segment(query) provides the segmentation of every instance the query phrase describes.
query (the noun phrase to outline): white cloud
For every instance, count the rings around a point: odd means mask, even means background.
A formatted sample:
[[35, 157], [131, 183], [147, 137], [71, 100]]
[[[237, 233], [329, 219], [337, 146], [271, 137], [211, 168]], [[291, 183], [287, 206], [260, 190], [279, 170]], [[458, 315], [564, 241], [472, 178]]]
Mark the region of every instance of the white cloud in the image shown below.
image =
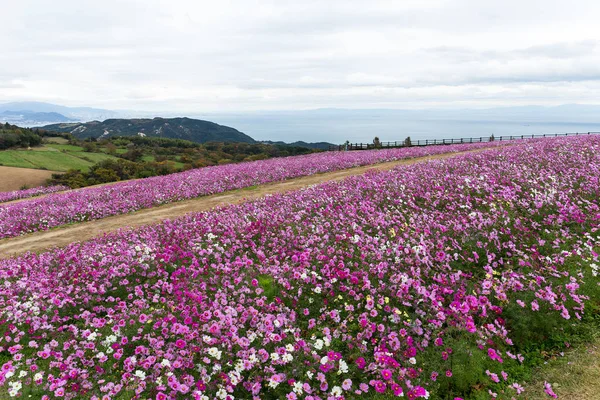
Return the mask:
[[600, 81], [600, 33], [595, 16], [600, 15], [600, 3], [593, 1], [482, 1], [458, 0], [450, 1], [284, 0], [258, 1], [108, 0], [103, 2], [79, 0], [24, 0], [1, 5], [5, 16], [0, 26], [0, 101], [41, 100], [73, 105], [188, 112], [228, 110], [313, 108], [322, 107], [388, 107], [469, 106], [598, 102], [592, 94]]

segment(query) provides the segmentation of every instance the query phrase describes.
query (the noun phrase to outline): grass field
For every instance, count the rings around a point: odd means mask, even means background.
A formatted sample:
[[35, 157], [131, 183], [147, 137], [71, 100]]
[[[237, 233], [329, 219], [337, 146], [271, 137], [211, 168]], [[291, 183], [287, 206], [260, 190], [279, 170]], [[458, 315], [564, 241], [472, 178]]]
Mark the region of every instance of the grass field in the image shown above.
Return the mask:
[[79, 169], [83, 171], [88, 171], [89, 167], [98, 162], [116, 157], [103, 153], [95, 153], [85, 152], [82, 147], [70, 145], [62, 143], [52, 143], [28, 150], [8, 150], [0, 151], [0, 165], [12, 167], [40, 169], [58, 171], [66, 171], [70, 169]]
[[68, 139], [61, 137], [49, 137], [45, 138], [45, 141], [49, 143], [66, 144], [68, 143]]

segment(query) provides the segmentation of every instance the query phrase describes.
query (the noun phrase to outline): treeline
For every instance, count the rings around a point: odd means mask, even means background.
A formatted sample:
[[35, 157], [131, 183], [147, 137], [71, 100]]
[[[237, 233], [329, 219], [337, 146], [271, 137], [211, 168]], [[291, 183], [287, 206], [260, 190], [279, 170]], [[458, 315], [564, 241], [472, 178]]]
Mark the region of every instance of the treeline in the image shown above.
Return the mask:
[[44, 137], [61, 137], [69, 140], [73, 140], [72, 134], [66, 133], [62, 133], [49, 131], [37, 128], [25, 128], [7, 123], [4, 124], [0, 123], [0, 150], [4, 150], [12, 148], [27, 148], [42, 145]]
[[[181, 139], [155, 138], [135, 136], [107, 138], [96, 142], [97, 147], [104, 147], [108, 153], [133, 161], [138, 161], [146, 156], [152, 156], [159, 161], [171, 160], [189, 164], [193, 167], [213, 165], [224, 163], [244, 161], [305, 154], [313, 152], [310, 148], [256, 143], [252, 144], [232, 142], [212, 142], [201, 144]], [[84, 142], [82, 146], [87, 149], [91, 146], [93, 151], [93, 140]], [[118, 148], [128, 150], [123, 153], [117, 152]]]
[[287, 156], [306, 154], [316, 151], [307, 148], [264, 144], [232, 143], [211, 142], [203, 144], [177, 139], [138, 137], [117, 137], [99, 140], [88, 139], [84, 141], [71, 138], [69, 144], [80, 146], [89, 152], [101, 152], [113, 155], [118, 158], [103, 161], [94, 165], [87, 171], [72, 170], [62, 174], [54, 174], [49, 183], [66, 185], [72, 188], [77, 188], [104, 183], [169, 174], [195, 168]]
[[31, 129], [29, 128], [21, 128], [7, 123], [5, 124], [0, 124], [0, 150], [18, 147], [31, 147], [40, 145], [42, 141], [42, 137]]

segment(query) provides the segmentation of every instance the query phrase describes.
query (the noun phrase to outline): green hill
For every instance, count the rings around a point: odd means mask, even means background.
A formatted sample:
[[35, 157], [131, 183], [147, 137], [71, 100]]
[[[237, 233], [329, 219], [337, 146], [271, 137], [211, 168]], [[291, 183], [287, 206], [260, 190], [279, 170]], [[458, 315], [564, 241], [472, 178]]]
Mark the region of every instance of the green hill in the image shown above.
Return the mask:
[[97, 138], [105, 138], [117, 136], [133, 136], [158, 137], [189, 140], [196, 143], [217, 142], [231, 142], [256, 143], [253, 138], [233, 128], [206, 121], [187, 118], [162, 118], [158, 117], [151, 119], [108, 119], [102, 122], [98, 121], [83, 123], [62, 123], [43, 126], [45, 130], [72, 134], [77, 138], [83, 139], [92, 137]]

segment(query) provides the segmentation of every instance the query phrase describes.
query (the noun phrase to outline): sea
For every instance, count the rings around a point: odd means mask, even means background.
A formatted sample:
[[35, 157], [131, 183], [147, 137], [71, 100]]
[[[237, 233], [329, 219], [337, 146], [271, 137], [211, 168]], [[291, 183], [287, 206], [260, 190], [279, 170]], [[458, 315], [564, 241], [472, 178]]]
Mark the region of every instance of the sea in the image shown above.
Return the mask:
[[404, 140], [407, 136], [413, 140], [471, 138], [498, 136], [585, 132], [600, 132], [600, 122], [564, 122], [560, 121], [548, 122], [515, 120], [505, 119], [501, 120], [433, 119], [428, 118], [412, 119], [396, 115], [382, 114], [365, 115], [363, 112], [356, 116], [349, 113], [342, 115], [322, 115], [311, 113], [303, 115], [291, 114], [230, 114], [210, 115], [210, 120], [217, 123], [234, 127], [257, 140], [266, 140], [290, 142], [300, 141], [311, 142], [327, 142], [340, 145], [346, 141], [353, 143], [371, 143], [376, 136], [383, 142]]

